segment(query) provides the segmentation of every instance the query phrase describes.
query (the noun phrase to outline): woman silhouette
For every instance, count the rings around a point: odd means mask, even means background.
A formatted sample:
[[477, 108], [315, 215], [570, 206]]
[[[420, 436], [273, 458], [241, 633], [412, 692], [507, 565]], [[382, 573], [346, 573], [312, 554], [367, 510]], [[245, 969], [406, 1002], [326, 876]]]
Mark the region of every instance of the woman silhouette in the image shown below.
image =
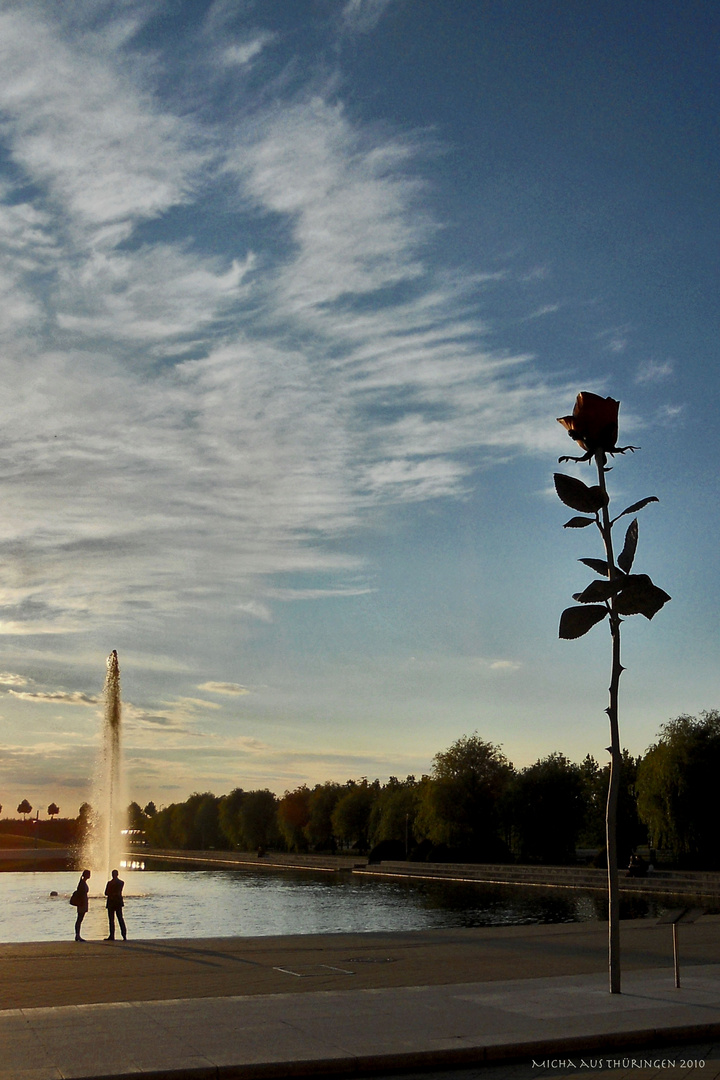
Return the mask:
[[89, 904], [88, 896], [89, 892], [89, 888], [87, 882], [91, 875], [91, 871], [85, 868], [82, 872], [76, 891], [78, 900], [77, 905], [77, 916], [75, 926], [75, 941], [85, 941], [80, 935], [80, 930], [84, 917], [88, 910]]

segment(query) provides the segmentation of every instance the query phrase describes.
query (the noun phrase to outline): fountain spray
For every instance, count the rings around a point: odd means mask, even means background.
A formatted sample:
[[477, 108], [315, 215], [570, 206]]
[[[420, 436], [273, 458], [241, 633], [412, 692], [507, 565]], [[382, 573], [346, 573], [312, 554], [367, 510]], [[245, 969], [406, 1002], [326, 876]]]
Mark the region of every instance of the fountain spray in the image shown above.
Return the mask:
[[118, 866], [122, 849], [122, 831], [126, 825], [126, 803], [121, 765], [121, 709], [120, 676], [117, 651], [113, 650], [107, 658], [107, 671], [103, 695], [104, 699], [104, 719], [101, 748], [97, 764], [92, 800], [93, 810], [90, 833], [85, 842], [83, 850], [83, 862], [100, 878], [107, 881], [113, 868]]

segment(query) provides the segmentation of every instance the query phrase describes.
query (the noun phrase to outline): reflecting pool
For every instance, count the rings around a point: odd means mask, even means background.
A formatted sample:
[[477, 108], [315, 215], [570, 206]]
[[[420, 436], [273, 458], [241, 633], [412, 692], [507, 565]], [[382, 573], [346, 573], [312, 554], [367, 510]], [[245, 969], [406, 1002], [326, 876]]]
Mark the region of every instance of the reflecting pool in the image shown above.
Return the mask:
[[[126, 882], [125, 914], [129, 938], [139, 939], [282, 935], [343, 932], [404, 931], [443, 928], [560, 923], [600, 920], [606, 918], [606, 900], [602, 894], [570, 890], [451, 883], [378, 880], [355, 875], [284, 871], [210, 870], [120, 871]], [[77, 872], [0, 872], [0, 942], [48, 941], [74, 937], [75, 910], [68, 902], [78, 878]], [[108, 930], [102, 893], [105, 882], [90, 880], [90, 909], [83, 924], [83, 937], [93, 940], [104, 938]], [[622, 918], [657, 916], [667, 910], [660, 898], [637, 897], [623, 900]]]

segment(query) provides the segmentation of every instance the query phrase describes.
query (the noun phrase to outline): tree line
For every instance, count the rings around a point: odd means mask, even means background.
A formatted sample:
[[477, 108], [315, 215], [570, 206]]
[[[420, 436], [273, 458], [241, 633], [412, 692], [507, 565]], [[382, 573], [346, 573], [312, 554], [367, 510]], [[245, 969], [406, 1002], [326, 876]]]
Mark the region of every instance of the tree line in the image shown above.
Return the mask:
[[[246, 791], [239, 788], [219, 797], [209, 792], [192, 794], [187, 800], [157, 810], [154, 804], [130, 806], [130, 827], [144, 830], [148, 842], [155, 847], [190, 850], [229, 849], [250, 851], [274, 849], [300, 853], [354, 850], [378, 859], [426, 859], [430, 861], [517, 861], [559, 864], [574, 862], [579, 848], [604, 850], [604, 818], [609, 769], [589, 754], [578, 764], [555, 752], [518, 771], [499, 748], [476, 734], [465, 736], [434, 757], [430, 773], [421, 777], [391, 778], [384, 784], [364, 779], [300, 786], [279, 798], [267, 789]], [[713, 782], [720, 773], [720, 711], [706, 711], [698, 717], [683, 715], [663, 726], [655, 743], [639, 758], [623, 752], [618, 822], [618, 862], [624, 866], [639, 845], [668, 850], [677, 865], [720, 868], [714, 833], [716, 817]]]
[[[27, 817], [31, 812], [32, 814], [33, 807], [27, 799], [23, 799], [17, 807], [17, 812], [22, 815], [24, 821]], [[60, 808], [53, 802], [47, 806], [47, 815], [52, 821], [60, 812]], [[0, 814], [3, 808], [0, 803]], [[39, 811], [35, 812], [39, 815]]]

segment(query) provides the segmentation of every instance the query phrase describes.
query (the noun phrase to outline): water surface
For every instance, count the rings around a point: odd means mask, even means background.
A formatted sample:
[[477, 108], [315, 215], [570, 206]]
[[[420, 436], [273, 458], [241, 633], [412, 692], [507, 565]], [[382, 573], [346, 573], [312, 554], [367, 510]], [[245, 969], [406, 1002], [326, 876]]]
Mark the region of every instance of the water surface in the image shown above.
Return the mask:
[[[383, 931], [391, 932], [443, 928], [593, 921], [607, 917], [604, 895], [580, 891], [441, 882], [385, 881], [348, 874], [326, 874], [291, 871], [207, 870], [120, 871], [126, 882], [125, 915], [130, 938], [185, 938]], [[0, 873], [0, 942], [49, 941], [73, 937], [75, 910], [68, 902], [78, 878], [76, 871]], [[90, 909], [83, 924], [83, 937], [100, 940], [108, 933], [102, 882], [91, 880]], [[622, 918], [656, 916], [666, 909], [656, 898], [637, 897], [623, 902]]]

